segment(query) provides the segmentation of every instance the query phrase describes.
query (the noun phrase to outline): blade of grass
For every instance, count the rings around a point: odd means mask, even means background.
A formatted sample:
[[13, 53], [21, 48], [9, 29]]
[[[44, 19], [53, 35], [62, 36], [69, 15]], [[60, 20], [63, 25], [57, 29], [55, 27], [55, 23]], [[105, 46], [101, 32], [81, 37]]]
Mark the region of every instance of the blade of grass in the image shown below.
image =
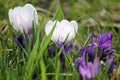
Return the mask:
[[47, 80], [46, 71], [44, 70], [46, 70], [44, 62], [42, 60], [40, 61], [41, 71], [41, 79], [43, 80]]

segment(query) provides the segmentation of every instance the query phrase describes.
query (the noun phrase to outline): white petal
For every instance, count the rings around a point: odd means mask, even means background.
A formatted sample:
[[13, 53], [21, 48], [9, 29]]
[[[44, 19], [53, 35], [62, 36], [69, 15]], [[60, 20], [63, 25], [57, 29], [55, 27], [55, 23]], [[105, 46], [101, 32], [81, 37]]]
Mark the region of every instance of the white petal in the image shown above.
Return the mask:
[[33, 21], [34, 19], [35, 24], [38, 24], [38, 17], [36, 9], [30, 4], [26, 4], [24, 7], [28, 12], [32, 19]]
[[48, 36], [51, 31], [54, 25], [54, 22], [50, 21], [48, 21], [45, 27], [46, 36], [47, 34]]
[[77, 22], [73, 20], [73, 21], [70, 22], [70, 23], [75, 30], [77, 34], [78, 28], [78, 23]]
[[[17, 30], [21, 29], [19, 30], [23, 29], [21, 27], [22, 25], [21, 24], [22, 19], [21, 21], [20, 17], [21, 19], [19, 11], [20, 12], [21, 11], [21, 7], [15, 7], [13, 10], [12, 15], [13, 27]], [[21, 25], [21, 26], [20, 26], [20, 25]]]
[[8, 13], [10, 22], [11, 25], [13, 22], [12, 17], [13, 15], [12, 14], [13, 10], [11, 8]]

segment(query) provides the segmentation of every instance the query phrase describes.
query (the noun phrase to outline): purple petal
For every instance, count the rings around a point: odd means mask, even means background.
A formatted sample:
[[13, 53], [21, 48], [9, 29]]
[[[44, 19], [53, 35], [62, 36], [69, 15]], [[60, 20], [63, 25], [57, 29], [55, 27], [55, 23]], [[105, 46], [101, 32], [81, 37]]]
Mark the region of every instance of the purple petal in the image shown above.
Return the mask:
[[66, 44], [64, 47], [63, 53], [67, 54], [68, 53], [72, 51], [72, 44]]
[[85, 49], [87, 49], [86, 52], [88, 55], [88, 57], [90, 60], [94, 58], [94, 50], [95, 52], [94, 47], [95, 46], [94, 43], [92, 43]]
[[93, 64], [90, 62], [88, 62], [87, 65], [87, 76], [88, 78], [92, 78], [92, 70]]
[[65, 45], [63, 44], [65, 43], [59, 42], [57, 46], [58, 46], [58, 50], [59, 49], [63, 48], [61, 47]]
[[79, 47], [77, 43], [75, 41], [74, 46], [77, 52], [79, 49]]
[[82, 76], [82, 77], [86, 78], [87, 73], [86, 68], [86, 67], [79, 66], [79, 71]]
[[98, 58], [96, 58], [95, 57], [94, 62], [92, 70], [92, 77], [95, 78], [98, 74], [100, 70], [98, 62]]
[[84, 67], [85, 65], [85, 59], [83, 58], [77, 58], [74, 63], [75, 67], [79, 70], [79, 66], [80, 66]]
[[79, 58], [75, 60], [74, 65], [79, 71], [79, 67], [81, 60], [81, 58]]
[[100, 34], [98, 38], [98, 46], [104, 48], [108, 48], [112, 46], [112, 32], [110, 32], [106, 34]]
[[105, 48], [105, 49], [112, 46], [112, 42], [109, 40], [105, 42], [99, 47]]
[[108, 50], [104, 50], [104, 54], [111, 54], [116, 53], [116, 50], [112, 49], [106, 49]]
[[111, 31], [108, 33], [108, 37], [110, 38], [111, 41], [113, 36], [113, 35]]
[[108, 70], [108, 74], [112, 73], [115, 67], [115, 63], [113, 62], [112, 62]]
[[95, 47], [94, 43], [89, 44], [86, 48], [81, 49], [80, 52], [81, 57], [88, 58], [89, 61], [93, 61], [94, 57], [95, 52], [94, 54], [95, 49], [94, 51], [94, 45]]
[[82, 48], [84, 49], [80, 49], [80, 56], [85, 58], [86, 54], [86, 48]]
[[108, 67], [109, 65], [108, 74], [112, 73], [113, 69], [115, 68], [114, 57], [115, 56], [111, 56], [107, 59], [106, 63], [106, 67]]

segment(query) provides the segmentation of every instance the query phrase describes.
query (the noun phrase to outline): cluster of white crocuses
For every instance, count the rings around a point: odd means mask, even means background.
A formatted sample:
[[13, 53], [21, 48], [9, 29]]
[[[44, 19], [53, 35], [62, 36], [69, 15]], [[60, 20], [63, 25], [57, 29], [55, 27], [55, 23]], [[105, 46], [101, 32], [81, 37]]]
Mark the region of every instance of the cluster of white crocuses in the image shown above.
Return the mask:
[[[17, 32], [18, 30], [22, 32], [25, 31], [27, 33], [32, 29], [33, 23], [37, 25], [38, 25], [38, 17], [36, 9], [30, 4], [26, 4], [25, 6], [21, 7], [19, 6], [9, 10], [9, 17], [10, 23]], [[78, 26], [77, 22], [73, 20], [74, 21], [69, 22], [68, 20], [61, 20], [60, 22], [56, 20], [54, 21], [48, 21], [45, 27], [45, 31], [46, 35], [50, 35], [48, 34], [50, 33], [54, 26], [55, 25], [55, 28], [53, 34], [51, 38], [52, 41], [56, 43], [61, 42], [66, 42], [64, 41], [68, 42], [74, 38], [78, 30]], [[56, 26], [55, 23], [55, 21], [56, 22]]]

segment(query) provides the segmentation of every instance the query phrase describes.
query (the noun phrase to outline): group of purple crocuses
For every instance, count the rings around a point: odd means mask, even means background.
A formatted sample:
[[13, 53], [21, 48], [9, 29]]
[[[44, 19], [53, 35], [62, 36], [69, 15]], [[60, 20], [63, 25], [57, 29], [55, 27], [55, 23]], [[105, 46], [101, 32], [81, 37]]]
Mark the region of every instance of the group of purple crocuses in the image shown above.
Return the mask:
[[[108, 74], [112, 73], [113, 69], [114, 71], [115, 65], [114, 58], [113, 54], [117, 52], [113, 49], [112, 48], [112, 39], [113, 35], [112, 32], [109, 32], [105, 34], [99, 34], [98, 37], [95, 37], [94, 34], [91, 34], [90, 37], [91, 43], [86, 46], [82, 47], [84, 48], [79, 48], [77, 43], [73, 44], [70, 43], [71, 40], [74, 39], [74, 38], [78, 31], [78, 23], [74, 20], [70, 22], [67, 20], [61, 20], [60, 22], [56, 20], [54, 21], [48, 21], [48, 22], [45, 26], [45, 32], [47, 36], [48, 36], [52, 29], [55, 24], [55, 28], [53, 33], [51, 39], [56, 46], [56, 47], [58, 51], [62, 48], [62, 52], [60, 55], [60, 57], [62, 65], [63, 67], [65, 64], [65, 56], [70, 53], [73, 52], [73, 47], [79, 54], [78, 59], [75, 60], [74, 65], [79, 72], [82, 77], [86, 80], [92, 79], [96, 78], [98, 74], [99, 74], [101, 69], [101, 65], [103, 65], [105, 69], [108, 69]], [[27, 4], [23, 7], [15, 7], [14, 9], [10, 9], [9, 12], [9, 18], [10, 22], [14, 29], [18, 31], [18, 30], [20, 31], [24, 34], [19, 35], [20, 36], [14, 35], [14, 40], [17, 45], [21, 48], [22, 47], [24, 48], [26, 44], [26, 41], [24, 33], [23, 32], [26, 32], [29, 36], [32, 35], [32, 25], [34, 20], [34, 24], [38, 25], [38, 17], [36, 9], [30, 4]], [[50, 54], [55, 56], [57, 52], [49, 46], [48, 51]]]

